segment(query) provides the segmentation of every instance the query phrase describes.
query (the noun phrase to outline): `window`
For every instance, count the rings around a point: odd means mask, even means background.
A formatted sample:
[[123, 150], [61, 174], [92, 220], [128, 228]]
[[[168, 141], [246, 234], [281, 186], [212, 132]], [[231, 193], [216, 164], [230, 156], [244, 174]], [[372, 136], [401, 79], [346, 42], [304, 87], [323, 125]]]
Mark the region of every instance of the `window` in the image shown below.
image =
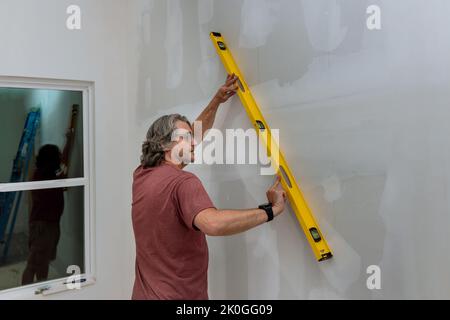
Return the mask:
[[39, 294], [45, 295], [89, 284], [94, 282], [93, 199], [93, 86], [92, 82], [5, 77], [0, 77], [0, 259], [0, 298], [23, 297]]

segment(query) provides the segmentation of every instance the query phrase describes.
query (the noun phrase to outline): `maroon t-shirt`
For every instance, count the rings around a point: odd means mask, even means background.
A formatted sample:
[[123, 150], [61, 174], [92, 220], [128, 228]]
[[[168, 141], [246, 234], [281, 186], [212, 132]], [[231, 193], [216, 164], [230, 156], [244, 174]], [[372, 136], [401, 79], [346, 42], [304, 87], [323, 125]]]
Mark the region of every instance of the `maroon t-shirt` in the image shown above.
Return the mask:
[[[58, 224], [64, 211], [64, 188], [53, 188], [51, 189], [43, 189], [31, 191], [32, 203], [32, 207], [29, 219], [30, 223], [35, 221], [56, 222]], [[37, 168], [31, 181], [55, 180], [60, 178], [54, 174], [46, 174]]]
[[193, 224], [195, 216], [204, 209], [214, 207], [200, 180], [194, 174], [182, 170], [170, 164], [163, 164], [157, 167], [144, 169], [141, 165], [135, 170], [133, 178], [132, 217], [136, 246], [135, 280], [132, 299], [208, 299], [207, 286], [208, 251], [205, 234], [198, 230]]

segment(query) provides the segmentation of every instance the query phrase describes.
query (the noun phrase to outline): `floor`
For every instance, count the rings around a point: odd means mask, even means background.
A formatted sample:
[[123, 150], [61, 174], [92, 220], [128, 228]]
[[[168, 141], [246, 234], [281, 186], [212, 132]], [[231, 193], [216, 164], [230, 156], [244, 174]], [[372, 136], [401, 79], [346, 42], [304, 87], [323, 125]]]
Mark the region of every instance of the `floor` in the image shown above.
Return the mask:
[[[9, 251], [7, 263], [0, 266], [0, 290], [3, 290], [21, 286], [22, 275], [24, 270], [26, 266], [27, 257], [28, 253], [27, 247], [28, 235], [24, 234], [15, 234], [12, 239]], [[54, 279], [60, 277], [60, 276], [56, 270], [57, 269], [50, 264], [49, 275], [48, 279]]]

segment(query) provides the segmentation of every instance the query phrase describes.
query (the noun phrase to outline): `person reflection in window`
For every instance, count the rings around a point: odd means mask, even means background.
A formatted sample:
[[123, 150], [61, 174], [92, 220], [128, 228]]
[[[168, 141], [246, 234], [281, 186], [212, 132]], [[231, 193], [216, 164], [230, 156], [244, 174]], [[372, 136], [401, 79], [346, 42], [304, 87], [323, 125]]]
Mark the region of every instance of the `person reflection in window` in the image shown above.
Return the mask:
[[[60, 220], [64, 210], [64, 188], [53, 188], [49, 189], [32, 190], [31, 195], [32, 201], [31, 212], [29, 218], [29, 254], [26, 268], [23, 273], [22, 278], [22, 285], [33, 283], [36, 275], [37, 282], [47, 280], [48, 276], [50, 262], [56, 259], [57, 246], [60, 238]], [[65, 178], [66, 174], [61, 169], [62, 156], [66, 151], [67, 143], [63, 154], [57, 146], [48, 144], [41, 147], [36, 160], [36, 168], [32, 179], [33, 181], [52, 180]]]

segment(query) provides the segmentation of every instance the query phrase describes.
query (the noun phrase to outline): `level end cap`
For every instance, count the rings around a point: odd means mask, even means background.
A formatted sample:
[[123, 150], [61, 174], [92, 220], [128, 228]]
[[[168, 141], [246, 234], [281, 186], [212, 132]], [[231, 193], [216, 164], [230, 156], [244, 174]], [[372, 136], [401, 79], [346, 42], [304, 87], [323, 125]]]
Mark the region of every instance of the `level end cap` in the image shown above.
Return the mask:
[[322, 261], [330, 259], [333, 257], [333, 254], [330, 252], [326, 253], [321, 255], [323, 256], [319, 259], [319, 262]]
[[217, 32], [211, 32], [212, 35], [216, 37], [221, 37], [222, 36], [221, 33]]

